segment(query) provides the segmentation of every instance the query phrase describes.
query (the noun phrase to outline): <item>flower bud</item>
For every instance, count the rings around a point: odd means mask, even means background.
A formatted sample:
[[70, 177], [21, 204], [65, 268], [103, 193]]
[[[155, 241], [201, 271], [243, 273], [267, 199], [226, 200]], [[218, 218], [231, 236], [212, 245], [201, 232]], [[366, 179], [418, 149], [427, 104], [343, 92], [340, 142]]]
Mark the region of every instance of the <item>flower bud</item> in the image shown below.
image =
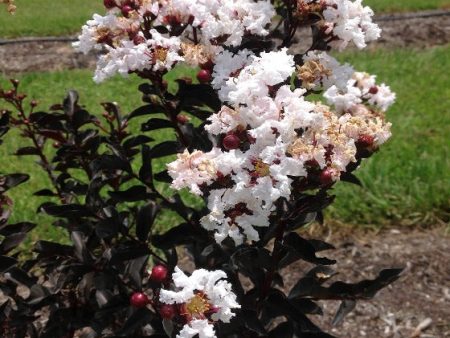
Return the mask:
[[181, 124], [184, 124], [188, 122], [189, 121], [189, 117], [185, 115], [181, 114], [177, 115], [177, 122]]
[[200, 68], [204, 70], [207, 70], [211, 72], [214, 67], [214, 62], [213, 64], [212, 60], [208, 59], [208, 61], [204, 63], [200, 64]]
[[358, 145], [365, 147], [370, 147], [373, 145], [374, 141], [374, 136], [365, 134], [367, 135], [363, 135], [359, 136], [358, 141], [357, 140]]
[[369, 89], [369, 93], [373, 95], [377, 94], [378, 92], [378, 88], [377, 86], [373, 86]]
[[128, 18], [131, 11], [133, 11], [133, 8], [132, 7], [128, 5], [124, 5], [121, 9], [121, 11], [122, 15], [126, 18]]
[[223, 147], [227, 150], [238, 149], [240, 146], [240, 140], [235, 134], [231, 134], [226, 136], [225, 136], [222, 142]]
[[160, 283], [164, 282], [167, 278], [168, 273], [168, 269], [163, 265], [157, 265], [153, 267], [151, 271], [150, 279], [155, 282]]
[[203, 69], [197, 73], [197, 78], [200, 83], [206, 83], [210, 81], [211, 79], [211, 72], [209, 70]]
[[15, 88], [17, 88], [19, 85], [20, 81], [16, 79], [11, 79], [10, 81]]
[[146, 40], [143, 36], [139, 35], [135, 35], [133, 39], [133, 43], [136, 45], [138, 45], [144, 43]]
[[160, 308], [159, 307], [159, 312], [162, 318], [171, 320], [176, 314], [177, 312], [175, 305], [171, 304], [162, 304]]
[[6, 99], [12, 99], [14, 97], [15, 93], [16, 92], [12, 90], [8, 90], [8, 91], [3, 92], [3, 97]]
[[320, 173], [319, 178], [320, 182], [323, 186], [327, 186], [333, 183], [333, 173], [331, 169], [330, 168], [326, 168]]
[[105, 0], [103, 1], [105, 8], [110, 9], [111, 9], [117, 6], [116, 2], [114, 1], [116, 0]]
[[148, 296], [141, 292], [136, 292], [134, 293], [133, 293], [130, 299], [130, 303], [133, 307], [140, 308], [144, 307], [145, 306], [150, 302]]

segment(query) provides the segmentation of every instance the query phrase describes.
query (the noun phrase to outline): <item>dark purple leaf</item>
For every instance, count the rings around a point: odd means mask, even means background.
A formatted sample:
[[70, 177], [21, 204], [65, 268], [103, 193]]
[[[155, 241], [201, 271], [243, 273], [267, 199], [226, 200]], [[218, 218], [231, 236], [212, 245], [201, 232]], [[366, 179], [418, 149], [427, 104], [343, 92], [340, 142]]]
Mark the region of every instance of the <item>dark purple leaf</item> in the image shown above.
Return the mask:
[[174, 128], [174, 124], [170, 121], [165, 119], [157, 118], [154, 118], [150, 119], [141, 125], [141, 131], [148, 131], [161, 129], [168, 128]]
[[130, 120], [136, 117], [142, 116], [145, 115], [155, 114], [164, 113], [165, 109], [163, 106], [156, 104], [147, 104], [149, 105], [142, 106], [138, 108], [132, 112], [127, 116], [127, 119]]
[[15, 233], [8, 236], [4, 238], [4, 239], [0, 244], [0, 255], [3, 255], [14, 249], [25, 239], [27, 234], [26, 233], [18, 232], [20, 233]]
[[156, 145], [156, 146], [151, 149], [150, 155], [153, 159], [175, 154], [181, 151], [180, 144], [176, 141], [166, 141]]
[[17, 260], [11, 257], [0, 255], [0, 273], [4, 273], [5, 272], [17, 264]]
[[36, 224], [28, 222], [20, 222], [22, 223], [11, 224], [6, 226], [0, 227], [0, 234], [4, 236], [8, 236], [12, 235], [16, 233], [26, 233], [32, 230], [36, 225]]
[[108, 193], [115, 201], [126, 202], [131, 202], [145, 200], [149, 199], [153, 195], [151, 193], [147, 192], [147, 188], [143, 186], [134, 186], [124, 191], [109, 191]]
[[151, 228], [153, 224], [157, 214], [160, 208], [155, 202], [151, 202], [146, 205], [140, 208], [137, 215], [136, 222], [136, 234], [138, 238], [142, 241], [146, 241]]
[[40, 153], [40, 152], [37, 148], [29, 146], [25, 147], [23, 147], [18, 149], [15, 153], [14, 155], [18, 156], [33, 155], [39, 155]]
[[355, 307], [356, 305], [356, 301], [352, 300], [343, 300], [340, 305], [339, 309], [338, 309], [332, 322], [333, 326], [337, 325], [343, 320], [345, 316], [351, 312]]

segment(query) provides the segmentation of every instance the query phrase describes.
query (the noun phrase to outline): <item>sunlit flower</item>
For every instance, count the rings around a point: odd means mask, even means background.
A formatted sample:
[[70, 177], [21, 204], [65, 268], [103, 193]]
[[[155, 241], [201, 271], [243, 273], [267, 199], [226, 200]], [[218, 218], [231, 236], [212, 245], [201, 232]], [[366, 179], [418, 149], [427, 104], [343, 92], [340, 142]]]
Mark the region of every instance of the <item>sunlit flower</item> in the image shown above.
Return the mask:
[[177, 267], [176, 267], [172, 277], [175, 290], [171, 290], [161, 289], [159, 299], [161, 303], [168, 304], [177, 304], [181, 315], [186, 323], [176, 338], [187, 338], [192, 337], [197, 334], [201, 337], [209, 338], [216, 337], [214, 329], [214, 323], [219, 321], [228, 323], [236, 314], [231, 310], [241, 308], [236, 300], [236, 296], [232, 291], [231, 284], [226, 281], [227, 275], [222, 270], [208, 271], [203, 269], [195, 270], [189, 277]]

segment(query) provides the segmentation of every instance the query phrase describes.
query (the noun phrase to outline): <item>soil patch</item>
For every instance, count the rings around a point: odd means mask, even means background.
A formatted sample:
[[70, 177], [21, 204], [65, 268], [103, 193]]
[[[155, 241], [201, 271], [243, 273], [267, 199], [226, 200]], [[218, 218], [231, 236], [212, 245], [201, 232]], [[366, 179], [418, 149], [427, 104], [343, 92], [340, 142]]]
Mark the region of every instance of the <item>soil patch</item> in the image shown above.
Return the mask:
[[[339, 263], [334, 267], [339, 274], [336, 278], [347, 282], [376, 277], [381, 269], [396, 267], [405, 267], [402, 277], [393, 284], [379, 292], [372, 301], [359, 301], [356, 307], [336, 328], [330, 325], [340, 302], [323, 302], [324, 316], [311, 316], [312, 320], [327, 331], [341, 338], [388, 338], [441, 338], [450, 337], [450, 238], [444, 234], [444, 230], [430, 230], [426, 232], [404, 228], [385, 230], [378, 234], [364, 234], [359, 231], [352, 232], [344, 239], [341, 233], [337, 239], [334, 235], [326, 240], [335, 245], [337, 249], [329, 252], [324, 252], [324, 256], [328, 255]], [[302, 262], [284, 272], [286, 288], [290, 289], [295, 282], [306, 272], [308, 267]]]
[[[0, 72], [7, 76], [23, 72], [40, 71], [50, 71], [67, 69], [86, 68], [91, 69], [95, 68], [96, 55], [92, 54], [86, 55], [76, 53], [69, 42], [55, 41], [33, 41], [28, 39], [19, 43], [5, 44], [0, 39]], [[377, 17], [377, 21], [383, 30], [382, 37], [376, 42], [370, 44], [368, 49], [383, 48], [401, 48], [405, 47], [422, 49], [428, 47], [450, 43], [450, 11], [429, 11], [416, 13], [382, 16]], [[310, 29], [298, 31], [297, 37], [298, 45], [295, 49], [296, 52], [302, 52], [311, 45]]]

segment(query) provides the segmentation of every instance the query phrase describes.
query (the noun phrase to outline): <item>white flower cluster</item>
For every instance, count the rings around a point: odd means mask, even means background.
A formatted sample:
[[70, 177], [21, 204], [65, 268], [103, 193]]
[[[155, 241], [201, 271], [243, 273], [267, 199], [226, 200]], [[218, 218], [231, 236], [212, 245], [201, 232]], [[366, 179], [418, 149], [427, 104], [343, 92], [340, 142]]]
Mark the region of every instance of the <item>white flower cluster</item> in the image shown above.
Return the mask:
[[[199, 58], [192, 58], [201, 48], [211, 57], [223, 50], [223, 46], [236, 46], [240, 44], [245, 34], [268, 35], [266, 28], [275, 14], [274, 8], [268, 0], [253, 1], [247, 0], [167, 0], [154, 1], [150, 0], [116, 1], [110, 0], [111, 5], [106, 16], [94, 14], [93, 19], [88, 21], [82, 28], [82, 32], [74, 46], [80, 52], [87, 53], [92, 50], [107, 50], [98, 60], [94, 81], [100, 82], [117, 73], [124, 75], [133, 72], [170, 70], [177, 62], [186, 60], [189, 64], [196, 66], [203, 61]], [[183, 34], [179, 36], [162, 35], [152, 27], [165, 25], [169, 30], [176, 26], [183, 27], [190, 25], [192, 29], [183, 28]], [[189, 36], [198, 46], [193, 54], [191, 43], [183, 44], [182, 40]]]
[[325, 24], [335, 37], [340, 38], [330, 42], [330, 46], [339, 50], [343, 50], [347, 46], [349, 42], [353, 42], [359, 49], [366, 47], [366, 43], [378, 39], [381, 32], [380, 28], [376, 24], [372, 22], [373, 10], [369, 7], [364, 7], [361, 0], [326, 0], [327, 6], [323, 13]]
[[220, 39], [220, 44], [227, 46], [236, 46], [240, 44], [246, 32], [257, 35], [267, 35], [268, 31], [265, 28], [270, 22], [275, 13], [273, 6], [266, 0], [261, 1], [241, 0], [171, 0], [161, 9], [161, 17], [165, 18], [169, 23], [175, 19], [177, 23], [190, 24], [195, 28], [199, 30], [201, 42], [206, 45], [216, 42]]
[[394, 103], [396, 96], [386, 84], [377, 85], [375, 81], [375, 76], [362, 72], [355, 72], [347, 82], [345, 87], [339, 87], [335, 85], [328, 88], [323, 94], [329, 104], [333, 105], [338, 112], [349, 112], [359, 110], [362, 103], [367, 103], [378, 108], [379, 109], [384, 112]]
[[325, 52], [314, 51], [310, 51], [303, 57], [304, 63], [301, 67], [297, 67], [297, 75], [302, 81], [302, 87], [315, 90], [321, 89], [325, 90], [324, 96], [328, 104], [333, 105], [338, 113], [357, 111], [361, 109], [361, 103], [367, 103], [384, 112], [395, 102], [395, 95], [386, 84], [376, 85], [376, 76], [361, 72], [357, 72], [348, 64], [343, 65]]
[[298, 77], [302, 80], [302, 86], [307, 89], [311, 89], [315, 90], [322, 89], [327, 89], [334, 85], [338, 88], [345, 88], [348, 81], [354, 73], [354, 69], [348, 64], [341, 65], [337, 60], [329, 55], [325, 52], [314, 51], [310, 51], [303, 57], [304, 63], [302, 66], [297, 68]]
[[[321, 104], [309, 102], [304, 99], [305, 89], [291, 90], [290, 81], [295, 69], [293, 57], [284, 49], [278, 52], [262, 53], [258, 57], [245, 50], [235, 55], [225, 51], [217, 57], [213, 82], [224, 104], [220, 111], [210, 117], [206, 129], [213, 137], [216, 144], [210, 153], [197, 152], [178, 154], [178, 159], [168, 165], [174, 188], [179, 189], [187, 187], [195, 194], [206, 194], [210, 213], [201, 219], [201, 224], [208, 230], [215, 231], [215, 239], [219, 244], [227, 237], [231, 237], [238, 245], [247, 240], [256, 242], [260, 237], [255, 227], [267, 227], [276, 202], [280, 197], [291, 197], [293, 180], [309, 177], [308, 168], [314, 166], [319, 172], [320, 185], [328, 185], [339, 179], [350, 162], [354, 162], [359, 144], [375, 149], [390, 137], [390, 124], [386, 123], [380, 113], [371, 108], [375, 106], [382, 110], [392, 102], [395, 96], [384, 85], [376, 86], [373, 77], [354, 72], [349, 65], [341, 65], [334, 59], [324, 53], [309, 53], [304, 59], [324, 71], [310, 75], [311, 86], [327, 88], [326, 97], [330, 103], [336, 106], [336, 112]], [[349, 90], [358, 91], [358, 100], [346, 102], [346, 108], [342, 109]], [[374, 86], [379, 89], [380, 93], [374, 93]], [[333, 97], [333, 89], [338, 91]]]
[[346, 48], [350, 42], [353, 42], [357, 47], [361, 49], [365, 47], [367, 42], [373, 41], [379, 38], [381, 31], [377, 24], [373, 23], [372, 18], [374, 14], [371, 8], [362, 5], [362, 0], [298, 0], [297, 5], [297, 11], [299, 16], [307, 17], [311, 13], [321, 13], [322, 19], [319, 24], [322, 31], [329, 37], [328, 45], [339, 50]]
[[226, 273], [220, 270], [212, 271], [208, 271], [203, 269], [195, 270], [189, 277], [176, 266], [172, 278], [175, 290], [160, 289], [159, 301], [164, 304], [177, 304], [180, 310], [180, 314], [184, 317], [186, 323], [182, 329], [177, 335], [177, 338], [188, 338], [193, 337], [198, 334], [200, 338], [212, 338], [216, 337], [213, 324], [215, 322], [221, 321], [228, 324], [235, 315], [231, 310], [241, 308], [236, 300], [236, 296], [232, 291], [231, 284], [226, 281]]
[[[302, 65], [296, 67], [293, 56], [287, 53], [287, 49], [257, 55], [243, 48], [234, 53], [226, 48], [239, 45], [246, 34], [267, 35], [266, 27], [275, 13], [273, 6], [266, 0], [107, 0], [104, 5], [109, 9], [106, 16], [95, 15], [84, 27], [76, 46], [80, 51], [87, 52], [92, 49], [106, 49], [106, 53], [98, 61], [95, 80], [101, 81], [117, 73], [125, 75], [131, 72], [163, 72], [170, 69], [180, 60], [192, 66], [213, 67], [211, 84], [223, 103], [222, 108], [210, 117], [206, 128], [215, 144], [210, 152], [195, 151], [179, 154], [178, 159], [168, 165], [168, 171], [173, 179], [172, 187], [176, 189], [189, 188], [192, 193], [205, 196], [210, 213], [201, 219], [202, 226], [214, 232], [218, 244], [229, 236], [238, 244], [259, 239], [258, 227], [267, 227], [278, 199], [291, 197], [294, 182], [304, 181], [316, 187], [327, 186], [338, 180], [349, 164], [356, 161], [359, 148], [374, 150], [390, 137], [390, 124], [385, 122], [382, 113], [395, 101], [395, 96], [385, 84], [377, 85], [374, 76], [357, 72], [348, 64], [343, 65], [324, 52], [311, 51], [304, 56]], [[351, 41], [361, 48], [369, 41], [377, 38], [380, 32], [378, 28], [371, 20], [373, 13], [368, 7], [363, 7], [360, 0], [298, 0], [297, 5], [298, 17], [313, 12], [322, 14], [321, 32], [329, 38], [329, 45], [342, 49]], [[316, 91], [323, 90], [325, 100], [333, 108], [304, 100], [309, 90]], [[291, 82], [294, 74], [301, 82], [303, 88], [291, 90]], [[161, 24], [170, 32], [162, 33]]]

